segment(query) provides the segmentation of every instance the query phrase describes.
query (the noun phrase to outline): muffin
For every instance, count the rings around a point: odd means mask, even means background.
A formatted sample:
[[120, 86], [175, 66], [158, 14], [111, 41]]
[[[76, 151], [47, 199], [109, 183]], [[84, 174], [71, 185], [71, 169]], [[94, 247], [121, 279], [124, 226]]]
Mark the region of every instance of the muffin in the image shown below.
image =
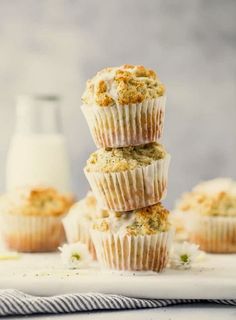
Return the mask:
[[187, 223], [186, 225], [190, 240], [195, 243], [200, 245], [200, 248], [208, 252], [217, 253], [231, 253], [236, 252], [236, 183], [230, 179], [221, 178], [204, 182], [198, 185], [190, 193], [185, 193], [177, 204], [177, 209], [185, 213]]
[[[94, 260], [96, 258], [96, 254], [93, 243], [91, 239], [90, 232], [90, 228], [93, 220], [98, 216], [97, 203], [96, 199], [91, 191], [89, 191], [86, 196], [86, 197], [74, 204], [69, 211], [69, 212], [63, 220], [63, 224], [66, 236], [68, 243], [82, 242], [86, 245], [91, 254]], [[99, 215], [103, 216], [107, 214], [99, 209]]]
[[175, 230], [175, 240], [179, 242], [188, 241], [188, 233], [186, 227], [186, 215], [181, 211], [177, 210], [173, 210], [170, 215], [170, 220], [172, 225]]
[[98, 260], [102, 267], [119, 270], [128, 271], [150, 271], [161, 272], [166, 266], [168, 261], [169, 251], [173, 234], [168, 218], [169, 212], [163, 207], [161, 203], [156, 204], [142, 209], [138, 209], [130, 212], [114, 212], [110, 211], [108, 218], [97, 219], [94, 223], [91, 232], [97, 255]]
[[35, 187], [31, 188], [18, 188], [4, 195], [0, 199], [0, 232], [3, 240], [8, 248], [11, 249], [24, 252], [40, 252], [53, 251], [57, 249], [64, 239], [64, 233], [61, 221], [63, 216], [68, 210], [73, 202], [72, 197], [58, 193], [55, 189], [43, 187]]
[[143, 66], [125, 65], [118, 67], [106, 68], [97, 73], [91, 80], [88, 80], [85, 92], [82, 97], [82, 110], [88, 123], [92, 136], [97, 147], [113, 147], [113, 148], [139, 145], [157, 141], [162, 135], [164, 119], [166, 98], [164, 85], [162, 84], [154, 71]]
[[128, 211], [152, 205], [160, 201], [165, 196], [167, 187], [168, 169], [170, 160], [170, 156], [161, 144], [155, 143], [133, 147], [120, 148], [116, 149], [112, 148], [100, 149], [90, 155], [84, 171], [100, 207], [105, 209], [117, 211]]

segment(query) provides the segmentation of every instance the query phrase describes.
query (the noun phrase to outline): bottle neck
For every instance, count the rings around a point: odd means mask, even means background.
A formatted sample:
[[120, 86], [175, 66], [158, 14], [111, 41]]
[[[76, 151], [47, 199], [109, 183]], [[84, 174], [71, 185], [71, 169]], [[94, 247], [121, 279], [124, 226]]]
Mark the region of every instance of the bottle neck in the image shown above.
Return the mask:
[[15, 132], [18, 134], [22, 134], [26, 135], [31, 134], [54, 134], [61, 133], [61, 121], [60, 114], [59, 101], [58, 97], [54, 96], [47, 96], [42, 95], [38, 96], [21, 96], [17, 99], [16, 116], [16, 125]]

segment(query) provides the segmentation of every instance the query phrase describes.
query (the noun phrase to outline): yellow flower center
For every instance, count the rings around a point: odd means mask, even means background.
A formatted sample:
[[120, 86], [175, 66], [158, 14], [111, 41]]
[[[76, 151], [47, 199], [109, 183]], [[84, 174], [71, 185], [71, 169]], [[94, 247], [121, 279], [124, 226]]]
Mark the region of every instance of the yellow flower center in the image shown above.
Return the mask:
[[181, 262], [186, 263], [190, 262], [189, 261], [189, 258], [187, 254], [184, 254], [180, 256]]
[[76, 252], [72, 254], [72, 259], [79, 260], [80, 260], [81, 257], [79, 253]]

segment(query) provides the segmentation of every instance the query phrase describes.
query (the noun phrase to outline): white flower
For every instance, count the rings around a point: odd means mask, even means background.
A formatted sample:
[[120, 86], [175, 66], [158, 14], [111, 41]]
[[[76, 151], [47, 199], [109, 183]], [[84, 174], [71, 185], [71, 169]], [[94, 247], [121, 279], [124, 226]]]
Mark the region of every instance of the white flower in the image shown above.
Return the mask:
[[201, 252], [198, 245], [189, 243], [188, 242], [184, 242], [181, 244], [176, 244], [174, 247], [172, 252], [170, 256], [170, 265], [172, 268], [179, 269], [187, 269], [191, 268], [192, 264], [197, 261], [201, 254]]
[[61, 252], [61, 257], [64, 265], [71, 269], [75, 269], [84, 268], [88, 267], [90, 263], [92, 260], [92, 258], [85, 244], [84, 244], [80, 242], [76, 242], [78, 243], [69, 244], [65, 244], [61, 247], [58, 248]]

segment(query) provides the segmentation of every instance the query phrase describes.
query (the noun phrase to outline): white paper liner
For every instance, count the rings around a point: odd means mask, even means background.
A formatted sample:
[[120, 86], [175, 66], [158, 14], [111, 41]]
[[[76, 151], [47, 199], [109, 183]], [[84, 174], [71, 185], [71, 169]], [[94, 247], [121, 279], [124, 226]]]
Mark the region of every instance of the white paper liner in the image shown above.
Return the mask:
[[64, 232], [61, 220], [61, 217], [31, 216], [24, 216], [9, 214], [0, 214], [0, 230], [2, 239], [8, 248], [11, 249], [22, 252], [42, 252], [55, 251], [61, 245], [64, 240]]
[[152, 205], [162, 200], [166, 196], [168, 177], [168, 171], [170, 160], [170, 156], [168, 153], [164, 159], [158, 160], [147, 166], [126, 171], [108, 173], [94, 172], [87, 172], [85, 169], [85, 174], [90, 184], [92, 190], [97, 200], [100, 207], [104, 209], [119, 211], [128, 211]]
[[113, 234], [110, 232], [100, 232], [92, 229], [91, 234], [95, 247], [99, 264], [104, 268], [127, 271], [148, 271], [161, 272], [166, 266], [168, 262], [169, 252], [173, 237], [173, 230], [166, 232], [162, 232], [156, 235], [134, 236], [126, 236], [117, 234]]
[[96, 254], [95, 250], [90, 234], [90, 224], [82, 221], [78, 217], [74, 215], [75, 216], [68, 216], [64, 218], [62, 222], [64, 227], [65, 232], [68, 243], [73, 243], [80, 242], [84, 243], [87, 247], [94, 260], [96, 259]]
[[201, 249], [208, 252], [217, 253], [236, 253], [236, 217], [223, 217], [217, 216], [211, 217], [207, 216], [203, 216], [196, 213], [191, 213], [193, 214], [189, 214], [187, 226], [189, 234], [190, 241], [191, 241], [199, 245]]
[[145, 144], [156, 141], [161, 138], [163, 129], [165, 110], [166, 95], [155, 99], [146, 100], [142, 103], [127, 105], [123, 106], [119, 105], [104, 107], [84, 105], [81, 107], [87, 121], [93, 139], [97, 147], [113, 147], [113, 148]]

